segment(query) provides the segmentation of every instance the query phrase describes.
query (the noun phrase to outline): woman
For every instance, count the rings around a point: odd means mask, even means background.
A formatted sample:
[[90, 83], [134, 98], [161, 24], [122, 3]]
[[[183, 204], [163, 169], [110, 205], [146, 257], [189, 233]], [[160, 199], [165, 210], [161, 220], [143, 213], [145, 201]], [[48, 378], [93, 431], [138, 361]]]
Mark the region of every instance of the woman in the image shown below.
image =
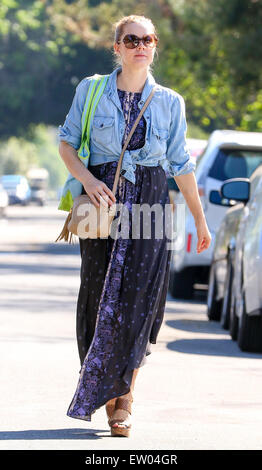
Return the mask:
[[[95, 113], [90, 138], [90, 160], [88, 170], [77, 156], [81, 135], [81, 117], [90, 76], [81, 81], [63, 127], [60, 126], [60, 154], [71, 174], [82, 183], [82, 194], [87, 193], [98, 208], [102, 200], [110, 205], [117, 201], [122, 203], [132, 213], [134, 205], [156, 205], [163, 209], [170, 203], [166, 175], [163, 163], [167, 163], [169, 173], [175, 177], [195, 220], [198, 237], [198, 253], [208, 248], [211, 240], [199, 197], [194, 173], [195, 163], [191, 160], [185, 144], [186, 123], [183, 98], [175, 91], [157, 84], [157, 89], [130, 141], [124, 155], [120, 178], [115, 197], [112, 191], [115, 173], [122, 146], [142, 106], [156, 83], [150, 71], [156, 49], [158, 39], [151, 20], [143, 16], [131, 15], [121, 19], [115, 25], [114, 51], [119, 67], [112, 72]], [[155, 344], [163, 319], [169, 276], [171, 250], [167, 248], [168, 237], [166, 232], [162, 238], [155, 235], [159, 224], [153, 211], [149, 225], [152, 230], [150, 238], [132, 236], [133, 222], [129, 219], [129, 237], [101, 239], [79, 239], [81, 255], [81, 282], [77, 305], [77, 337], [81, 368], [77, 388], [67, 413], [71, 417], [91, 421], [91, 416], [100, 406], [105, 405], [112, 436], [129, 436], [131, 425], [131, 408], [135, 381], [139, 368], [146, 363], [146, 356], [151, 355], [150, 344]], [[165, 224], [166, 220], [164, 209], [161, 221]]]

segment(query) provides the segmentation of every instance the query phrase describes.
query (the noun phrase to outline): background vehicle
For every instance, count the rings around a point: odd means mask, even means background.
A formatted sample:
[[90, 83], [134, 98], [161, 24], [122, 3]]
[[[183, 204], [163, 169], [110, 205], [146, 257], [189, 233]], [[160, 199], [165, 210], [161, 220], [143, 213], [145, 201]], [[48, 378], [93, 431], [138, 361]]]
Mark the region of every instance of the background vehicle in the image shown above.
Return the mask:
[[0, 216], [3, 216], [5, 213], [6, 207], [7, 207], [9, 203], [9, 199], [7, 191], [6, 191], [1, 183], [0, 184]]
[[[236, 241], [240, 220], [244, 207], [244, 203], [233, 200], [222, 199], [220, 193], [217, 197], [217, 191], [210, 191], [210, 202], [221, 205], [229, 207], [222, 221], [216, 237], [212, 258], [209, 275], [207, 302], [207, 315], [210, 320], [220, 320], [222, 328], [229, 329], [231, 301], [232, 284], [234, 273], [234, 265]], [[227, 182], [233, 180], [227, 180]]]
[[207, 145], [207, 140], [203, 139], [197, 139], [187, 138], [186, 140], [187, 146], [189, 150], [191, 157], [195, 159], [196, 160], [203, 152]]
[[262, 268], [262, 165], [260, 165], [249, 180], [251, 181], [235, 181], [227, 182], [221, 189], [222, 196], [226, 198], [236, 199], [246, 203], [241, 215], [236, 241], [236, 250], [234, 260], [234, 273], [231, 298], [230, 319], [230, 330], [232, 339], [236, 339], [241, 350], [245, 351], [262, 352], [262, 286], [261, 282]]
[[48, 171], [44, 168], [31, 168], [27, 173], [27, 178], [30, 186], [31, 192], [31, 201], [37, 203], [42, 206], [46, 203], [47, 195], [48, 181], [49, 175]]
[[[207, 145], [207, 141], [202, 139], [190, 139], [190, 138], [186, 140], [186, 141], [191, 157], [196, 161], [199, 156], [203, 152]], [[167, 172], [167, 180], [168, 184], [170, 201], [173, 206], [173, 210], [175, 210], [175, 205], [176, 197], [178, 193], [179, 189], [173, 177], [171, 177]]]
[[185, 241], [180, 249], [172, 251], [170, 283], [169, 287], [171, 293], [174, 297], [188, 299], [194, 297], [194, 283], [203, 283], [207, 285], [215, 242], [216, 234], [228, 207], [213, 204], [209, 199], [210, 190], [219, 190], [225, 180], [236, 177], [248, 178], [262, 161], [262, 134], [227, 130], [213, 131], [210, 137], [206, 149], [197, 159], [195, 171], [199, 194], [212, 239], [211, 243], [208, 249], [199, 254], [196, 253], [197, 235], [193, 217], [186, 204], [182, 193], [178, 192], [176, 199], [176, 211], [180, 203], [185, 210]]
[[9, 199], [9, 203], [10, 205], [19, 203], [17, 204], [27, 205], [30, 201], [31, 195], [31, 191], [26, 177], [22, 175], [10, 174], [5, 174], [0, 178], [0, 182], [3, 186], [6, 191], [7, 191]]

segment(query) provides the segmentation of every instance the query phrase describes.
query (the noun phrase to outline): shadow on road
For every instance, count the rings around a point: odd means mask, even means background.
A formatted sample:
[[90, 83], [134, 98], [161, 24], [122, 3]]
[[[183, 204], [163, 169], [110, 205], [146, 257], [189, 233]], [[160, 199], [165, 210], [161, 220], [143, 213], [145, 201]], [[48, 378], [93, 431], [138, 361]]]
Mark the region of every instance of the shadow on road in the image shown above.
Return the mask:
[[80, 254], [80, 248], [79, 243], [72, 244], [65, 242], [58, 242], [56, 243], [16, 243], [14, 247], [12, 244], [11, 249], [6, 243], [6, 248], [0, 250], [0, 255], [5, 254], [3, 255], [10, 254], [18, 253], [29, 254], [50, 254], [54, 253], [55, 255], [76, 254]]
[[207, 290], [205, 289], [195, 289], [193, 295], [192, 299], [182, 299], [171, 296], [173, 295], [168, 291], [167, 296], [167, 301], [175, 301], [184, 304], [182, 303], [193, 304], [202, 304], [207, 302]]
[[58, 265], [50, 264], [41, 264], [38, 260], [35, 264], [23, 263], [16, 262], [15, 266], [10, 265], [10, 263], [1, 263], [0, 270], [5, 272], [5, 274], [20, 274], [21, 276], [26, 273], [29, 274], [35, 274], [59, 276], [72, 275], [75, 273], [79, 273], [79, 267], [66, 266], [65, 264]]
[[196, 333], [200, 333], [215, 334], [222, 335], [229, 334], [227, 330], [223, 329], [220, 324], [220, 322], [210, 321], [208, 319], [204, 320], [184, 319], [179, 319], [177, 320], [166, 320], [166, 325], [176, 329]]
[[[110, 433], [110, 429], [91, 429], [87, 430], [75, 428], [76, 429], [67, 429], [56, 429], [38, 430], [14, 431], [4, 431], [0, 432], [0, 440], [57, 440], [62, 439], [72, 440], [93, 439], [91, 440], [107, 437], [107, 434], [102, 433]], [[108, 437], [111, 437], [111, 434], [108, 434]], [[101, 436], [97, 435], [101, 433]]]
[[213, 356], [226, 356], [242, 358], [258, 359], [262, 358], [262, 353], [254, 353], [244, 352], [239, 349], [236, 342], [232, 341], [230, 337], [227, 339], [207, 339], [203, 338], [189, 339], [184, 339], [173, 341], [167, 344], [167, 349], [174, 351], [181, 352], [188, 354], [195, 354]]

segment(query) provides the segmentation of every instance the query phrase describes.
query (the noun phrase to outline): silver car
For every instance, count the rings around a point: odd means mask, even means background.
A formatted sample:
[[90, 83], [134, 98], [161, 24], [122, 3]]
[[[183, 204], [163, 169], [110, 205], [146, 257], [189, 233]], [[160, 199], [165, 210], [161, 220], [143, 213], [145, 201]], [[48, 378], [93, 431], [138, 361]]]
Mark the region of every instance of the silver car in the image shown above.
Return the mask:
[[222, 221], [219, 229], [217, 233], [210, 269], [208, 285], [207, 308], [207, 315], [210, 320], [220, 321], [223, 328], [228, 329], [230, 321], [231, 295], [232, 289], [232, 282], [234, 274], [234, 264], [236, 241], [240, 221], [244, 206], [243, 202], [228, 200], [221, 200], [221, 196], [216, 194], [218, 191], [211, 191], [210, 196], [211, 203], [229, 207]]
[[[230, 221], [230, 215], [234, 223], [234, 231], [236, 227], [237, 229], [232, 246], [234, 254], [231, 258], [232, 263], [231, 280], [231, 287], [229, 285], [224, 286], [224, 297], [230, 295], [230, 308], [229, 325], [232, 339], [236, 339], [241, 350], [253, 352], [262, 352], [262, 164], [254, 172], [249, 180], [245, 178], [232, 179], [225, 182], [221, 188], [221, 197], [229, 201], [242, 202], [242, 204], [237, 204], [235, 208], [236, 213], [234, 218], [234, 208], [229, 210], [225, 220]], [[219, 232], [220, 237], [228, 242], [228, 237], [223, 237], [223, 224], [222, 228]], [[224, 270], [228, 270], [229, 266], [227, 265]], [[223, 276], [218, 274], [217, 278]]]

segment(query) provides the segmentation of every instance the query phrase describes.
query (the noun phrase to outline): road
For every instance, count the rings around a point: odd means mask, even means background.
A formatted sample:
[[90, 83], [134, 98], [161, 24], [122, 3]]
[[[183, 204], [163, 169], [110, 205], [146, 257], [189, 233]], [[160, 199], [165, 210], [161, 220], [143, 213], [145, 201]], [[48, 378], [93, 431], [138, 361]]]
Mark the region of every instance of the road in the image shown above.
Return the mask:
[[206, 295], [199, 293], [193, 301], [177, 301], [168, 294], [164, 320], [159, 335], [157, 344], [152, 346], [152, 354], [137, 376], [133, 408], [133, 428], [129, 439], [111, 438], [104, 407], [96, 411], [90, 423], [66, 417], [66, 412], [78, 382], [79, 362], [75, 333], [75, 312], [80, 276], [80, 263], [79, 244], [69, 245], [65, 242], [53, 243], [62, 228], [66, 213], [57, 210], [57, 202], [44, 207], [31, 206], [25, 207], [9, 206], [7, 218], [0, 220], [1, 345], [1, 398], [0, 449], [80, 449], [84, 450], [109, 449], [166, 449], [170, 450], [201, 449], [261, 449], [261, 433], [262, 399], [261, 394], [262, 354], [247, 353], [241, 352], [225, 330], [216, 322], [208, 322], [206, 314]]

